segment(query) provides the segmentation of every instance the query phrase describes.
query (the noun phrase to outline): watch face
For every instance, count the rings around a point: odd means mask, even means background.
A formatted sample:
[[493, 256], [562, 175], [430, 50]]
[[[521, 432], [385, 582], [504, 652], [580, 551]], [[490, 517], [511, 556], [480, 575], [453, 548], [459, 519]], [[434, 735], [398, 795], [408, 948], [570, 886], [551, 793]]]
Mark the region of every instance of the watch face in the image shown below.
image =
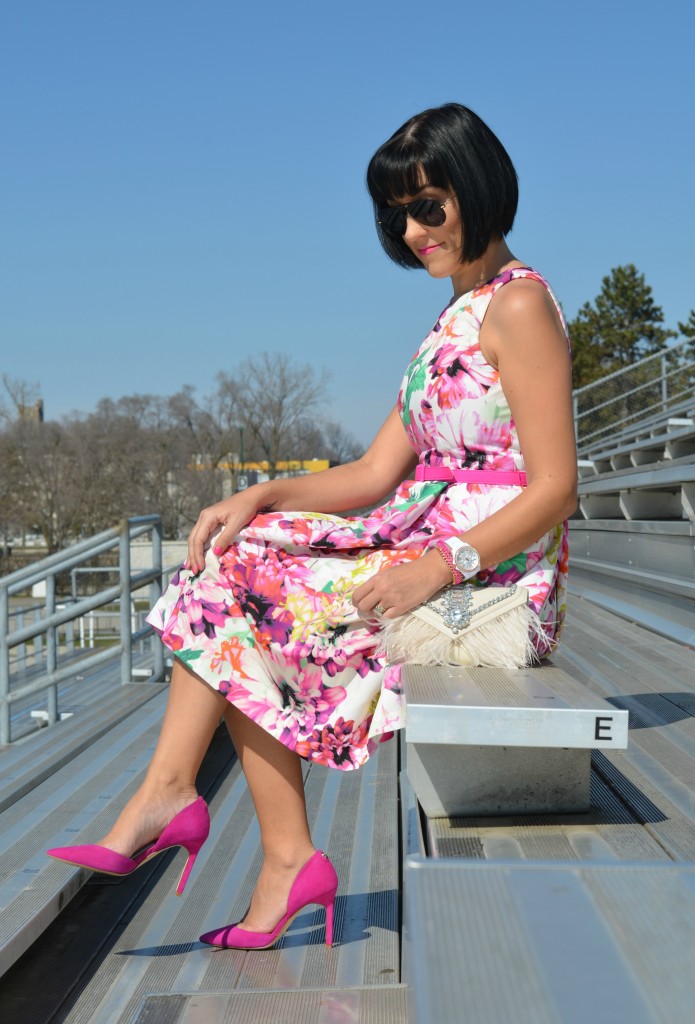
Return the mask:
[[480, 565], [480, 556], [476, 549], [469, 545], [464, 545], [456, 551], [455, 558], [455, 563], [458, 570], [464, 573], [473, 571], [479, 569]]

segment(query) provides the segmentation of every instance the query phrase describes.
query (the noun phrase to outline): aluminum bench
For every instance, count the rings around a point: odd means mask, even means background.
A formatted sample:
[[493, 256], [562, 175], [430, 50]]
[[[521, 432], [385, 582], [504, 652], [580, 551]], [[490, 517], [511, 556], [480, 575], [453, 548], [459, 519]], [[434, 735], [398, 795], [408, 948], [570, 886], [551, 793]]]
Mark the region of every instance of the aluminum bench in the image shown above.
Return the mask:
[[695, 651], [639, 627], [572, 595], [568, 619], [554, 663], [613, 709], [627, 711], [630, 717], [630, 743], [625, 750], [603, 748], [592, 752], [591, 794], [590, 811], [579, 814], [532, 814], [485, 817], [432, 818], [423, 820], [424, 840], [408, 847], [408, 852], [426, 852], [430, 856], [498, 859], [661, 860], [695, 861]]
[[407, 771], [420, 804], [428, 817], [545, 812], [578, 812], [588, 810], [590, 795], [590, 762], [592, 749], [624, 749], [627, 745], [628, 713], [614, 708], [561, 670], [548, 666], [519, 670], [419, 666], [404, 667], [404, 686], [407, 704]]
[[[655, 434], [663, 431], [669, 420], [688, 419], [695, 419], [695, 393], [691, 393], [684, 398], [669, 405], [668, 409], [644, 415], [622, 428], [615, 424], [590, 434], [579, 437], [578, 447], [582, 456], [591, 457], [591, 453], [624, 444], [628, 444], [649, 438]], [[604, 435], [598, 438], [597, 434]]]
[[618, 470], [600, 475], [580, 478], [578, 488], [580, 510], [585, 519], [667, 520], [695, 519], [695, 460], [689, 456], [686, 458], [644, 467]]
[[695, 424], [692, 419], [675, 419], [669, 419], [662, 429], [653, 431], [649, 436], [627, 443], [606, 447], [600, 451], [590, 453], [586, 458], [593, 462], [597, 474], [625, 468], [632, 468], [664, 461], [674, 460], [695, 455]]

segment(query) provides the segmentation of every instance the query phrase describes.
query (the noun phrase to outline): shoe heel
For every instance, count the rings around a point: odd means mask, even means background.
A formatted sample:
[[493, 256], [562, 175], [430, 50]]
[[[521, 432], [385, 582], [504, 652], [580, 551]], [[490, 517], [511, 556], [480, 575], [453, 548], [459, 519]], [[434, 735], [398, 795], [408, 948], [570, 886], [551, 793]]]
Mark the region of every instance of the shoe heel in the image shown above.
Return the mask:
[[180, 897], [183, 893], [197, 856], [198, 851], [190, 852], [185, 864], [176, 889], [176, 895]]
[[334, 910], [334, 900], [325, 904], [326, 919], [325, 922], [325, 943], [327, 947], [332, 947], [333, 943]]

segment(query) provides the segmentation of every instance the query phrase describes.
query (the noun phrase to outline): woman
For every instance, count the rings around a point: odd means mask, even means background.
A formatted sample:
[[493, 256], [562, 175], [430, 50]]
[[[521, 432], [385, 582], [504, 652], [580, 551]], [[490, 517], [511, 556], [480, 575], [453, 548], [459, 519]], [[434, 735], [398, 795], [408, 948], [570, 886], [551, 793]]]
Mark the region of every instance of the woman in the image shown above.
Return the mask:
[[[406, 371], [398, 402], [362, 459], [309, 476], [262, 483], [204, 510], [189, 537], [187, 560], [149, 617], [177, 657], [162, 732], [145, 780], [100, 845], [49, 851], [62, 860], [119, 874], [129, 873], [159, 850], [182, 844], [190, 853], [179, 890], [208, 831], [207, 809], [195, 790], [195, 776], [219, 720], [223, 714], [249, 785], [259, 820], [265, 861], [245, 919], [201, 937], [214, 945], [262, 949], [275, 942], [295, 913], [310, 902], [325, 904], [329, 945], [337, 880], [329, 860], [313, 847], [307, 821], [301, 770], [302, 757], [342, 770], [358, 767], [404, 720], [399, 668], [376, 652], [382, 622], [410, 611], [453, 580], [524, 584], [542, 628], [534, 642], [541, 657], [555, 645], [564, 614], [567, 518], [575, 506], [576, 474], [568, 342], [560, 311], [545, 281], [515, 257], [506, 244], [517, 207], [517, 176], [503, 145], [473, 112], [454, 103], [412, 117], [378, 150], [368, 166], [367, 181], [384, 250], [401, 266], [424, 267], [433, 278], [451, 278], [453, 297]], [[366, 518], [342, 518], [335, 513], [386, 501]], [[132, 854], [158, 835], [158, 841], [135, 858]]]

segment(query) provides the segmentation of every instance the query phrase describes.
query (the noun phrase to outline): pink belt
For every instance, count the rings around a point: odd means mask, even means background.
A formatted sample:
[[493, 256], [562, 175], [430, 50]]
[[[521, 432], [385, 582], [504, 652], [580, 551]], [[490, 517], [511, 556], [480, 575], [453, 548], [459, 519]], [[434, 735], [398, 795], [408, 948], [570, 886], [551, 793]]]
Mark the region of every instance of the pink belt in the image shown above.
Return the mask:
[[416, 467], [415, 476], [415, 481], [433, 481], [462, 482], [492, 485], [513, 486], [526, 486], [527, 480], [525, 472], [519, 471], [488, 470], [482, 469], [457, 469], [442, 465], [428, 465], [420, 464]]

